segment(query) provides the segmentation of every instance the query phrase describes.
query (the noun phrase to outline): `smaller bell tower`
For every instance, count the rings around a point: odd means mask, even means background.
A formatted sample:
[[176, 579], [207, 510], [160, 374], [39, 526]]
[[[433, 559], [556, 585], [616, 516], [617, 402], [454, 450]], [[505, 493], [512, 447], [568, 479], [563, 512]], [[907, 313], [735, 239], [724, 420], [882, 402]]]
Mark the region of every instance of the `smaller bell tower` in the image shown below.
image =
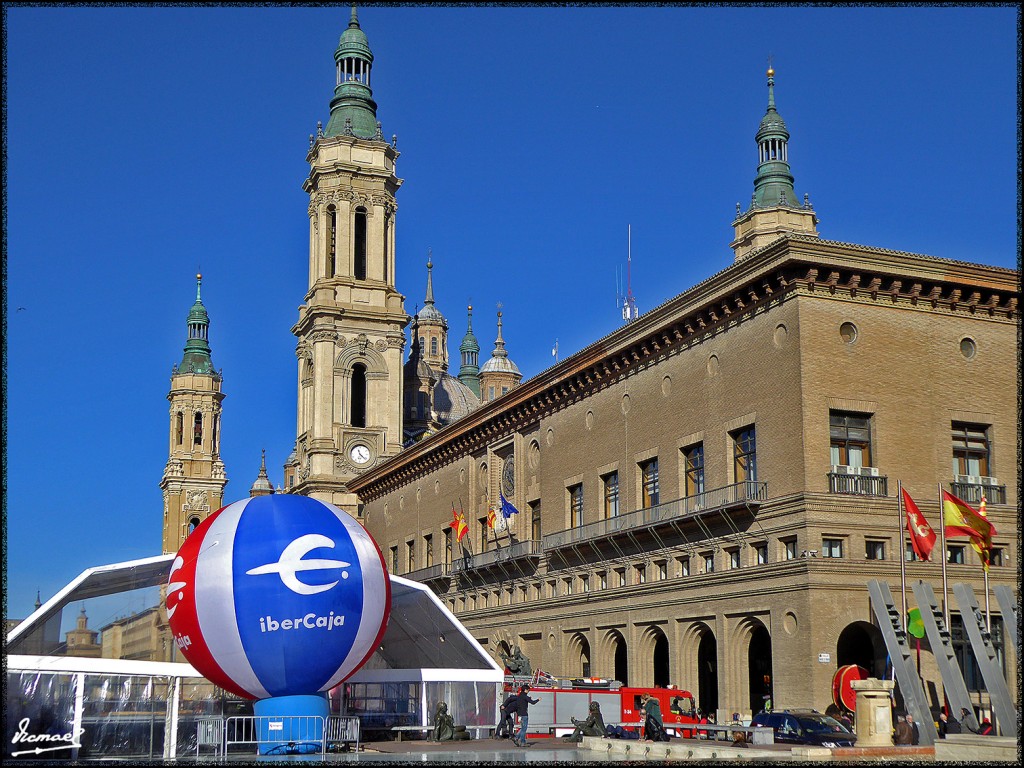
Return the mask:
[[201, 274], [196, 274], [197, 288], [196, 299], [187, 317], [187, 338], [182, 361], [172, 369], [171, 388], [167, 398], [170, 402], [169, 457], [160, 484], [163, 494], [164, 516], [162, 549], [164, 553], [176, 553], [187, 536], [200, 522], [223, 506], [224, 489], [228, 481], [219, 452], [221, 417], [223, 397], [221, 373], [213, 368], [208, 339], [209, 317], [201, 299]]

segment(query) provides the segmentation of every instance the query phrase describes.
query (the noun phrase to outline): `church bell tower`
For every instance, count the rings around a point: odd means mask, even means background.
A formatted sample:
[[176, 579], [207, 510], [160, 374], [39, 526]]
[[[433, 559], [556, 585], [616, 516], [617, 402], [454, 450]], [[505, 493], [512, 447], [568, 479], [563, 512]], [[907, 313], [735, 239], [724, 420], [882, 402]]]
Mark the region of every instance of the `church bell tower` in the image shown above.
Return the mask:
[[173, 368], [168, 399], [171, 403], [170, 412], [169, 458], [160, 483], [164, 501], [163, 553], [176, 553], [188, 535], [200, 523], [223, 506], [224, 489], [228, 481], [220, 454], [220, 424], [223, 398], [221, 373], [213, 369], [208, 338], [209, 317], [201, 299], [201, 275], [196, 275], [197, 285], [196, 299], [187, 317], [187, 339], [181, 363]]
[[295, 482], [292, 491], [330, 502], [358, 516], [357, 498], [347, 491], [346, 482], [402, 449], [402, 362], [408, 316], [404, 310], [404, 298], [395, 288], [395, 195], [402, 182], [396, 175], [397, 149], [383, 137], [371, 89], [372, 54], [354, 9], [334, 55], [336, 82], [327, 128], [310, 137], [309, 176], [302, 187], [309, 195], [309, 287], [292, 331], [297, 338], [298, 394]]

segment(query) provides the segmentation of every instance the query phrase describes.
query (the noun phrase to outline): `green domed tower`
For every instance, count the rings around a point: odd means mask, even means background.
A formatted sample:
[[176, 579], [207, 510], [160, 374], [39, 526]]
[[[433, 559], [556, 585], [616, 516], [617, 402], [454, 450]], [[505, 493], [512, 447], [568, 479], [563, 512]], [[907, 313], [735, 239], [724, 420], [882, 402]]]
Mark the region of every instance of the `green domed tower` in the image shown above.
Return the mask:
[[330, 106], [330, 118], [325, 132], [325, 136], [354, 135], [363, 138], [373, 138], [377, 133], [376, 104], [373, 99], [370, 80], [373, 58], [366, 35], [360, 28], [355, 7], [353, 5], [348, 27], [342, 34], [334, 56], [336, 64], [336, 88]]
[[798, 202], [794, 187], [794, 179], [788, 161], [788, 142], [790, 135], [783, 120], [776, 107], [774, 93], [774, 70], [770, 67], [767, 71], [768, 107], [755, 136], [759, 154], [759, 163], [754, 183], [754, 191], [749, 208], [743, 214], [737, 202], [737, 217], [734, 221], [735, 239], [731, 244], [737, 261], [746, 257], [750, 252], [767, 244], [786, 234], [801, 234], [817, 237], [816, 224], [818, 220], [806, 194], [802, 203]]
[[480, 347], [478, 341], [473, 332], [472, 325], [472, 305], [468, 305], [467, 310], [467, 331], [460, 345], [461, 365], [458, 378], [472, 390], [476, 397], [480, 398], [479, 363], [479, 357]]

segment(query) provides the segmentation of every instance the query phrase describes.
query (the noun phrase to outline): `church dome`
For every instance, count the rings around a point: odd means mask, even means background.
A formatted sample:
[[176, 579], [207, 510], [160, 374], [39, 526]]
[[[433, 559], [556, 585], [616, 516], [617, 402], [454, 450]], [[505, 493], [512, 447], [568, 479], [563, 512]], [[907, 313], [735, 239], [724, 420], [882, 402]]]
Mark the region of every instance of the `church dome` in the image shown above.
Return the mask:
[[514, 362], [508, 357], [507, 353], [503, 356], [493, 356], [486, 361], [480, 370], [481, 374], [499, 372], [520, 375], [520, 371]]
[[423, 307], [416, 315], [417, 319], [422, 322], [427, 322], [447, 326], [446, 320], [444, 316], [431, 301]]
[[457, 378], [447, 373], [442, 373], [439, 381], [433, 389], [434, 409], [440, 421], [444, 424], [448, 424], [463, 418], [480, 405], [479, 397], [467, 385]]
[[372, 62], [373, 58], [366, 35], [359, 26], [355, 7], [353, 7], [348, 28], [341, 35], [336, 55], [338, 58], [355, 56]]

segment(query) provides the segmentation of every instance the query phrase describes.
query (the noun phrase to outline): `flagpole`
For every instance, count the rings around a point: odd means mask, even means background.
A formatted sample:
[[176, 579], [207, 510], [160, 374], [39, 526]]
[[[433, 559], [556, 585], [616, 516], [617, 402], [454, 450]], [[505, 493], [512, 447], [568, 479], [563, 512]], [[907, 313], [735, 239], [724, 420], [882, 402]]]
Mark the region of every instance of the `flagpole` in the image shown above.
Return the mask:
[[[990, 546], [986, 548], [982, 548], [981, 554], [984, 578], [985, 602], [986, 628], [991, 635], [991, 623], [989, 585], [989, 570], [991, 547], [991, 535], [989, 535], [986, 542]], [[986, 503], [986, 498], [983, 490], [982, 492], [980, 507], [979, 511], [981, 516], [987, 520]]]
[[899, 479], [897, 492], [898, 502], [898, 537], [899, 545], [898, 549], [899, 555], [901, 575], [901, 587], [903, 616], [902, 621], [905, 625], [907, 621], [906, 567], [904, 527], [904, 512], [903, 507], [902, 484]]
[[943, 492], [942, 484], [938, 483], [938, 493], [941, 542], [941, 553], [940, 557], [942, 572], [943, 606], [945, 623], [947, 631], [949, 631], [950, 625], [950, 618], [948, 588], [947, 573], [947, 568], [948, 552], [946, 542], [945, 532]]

